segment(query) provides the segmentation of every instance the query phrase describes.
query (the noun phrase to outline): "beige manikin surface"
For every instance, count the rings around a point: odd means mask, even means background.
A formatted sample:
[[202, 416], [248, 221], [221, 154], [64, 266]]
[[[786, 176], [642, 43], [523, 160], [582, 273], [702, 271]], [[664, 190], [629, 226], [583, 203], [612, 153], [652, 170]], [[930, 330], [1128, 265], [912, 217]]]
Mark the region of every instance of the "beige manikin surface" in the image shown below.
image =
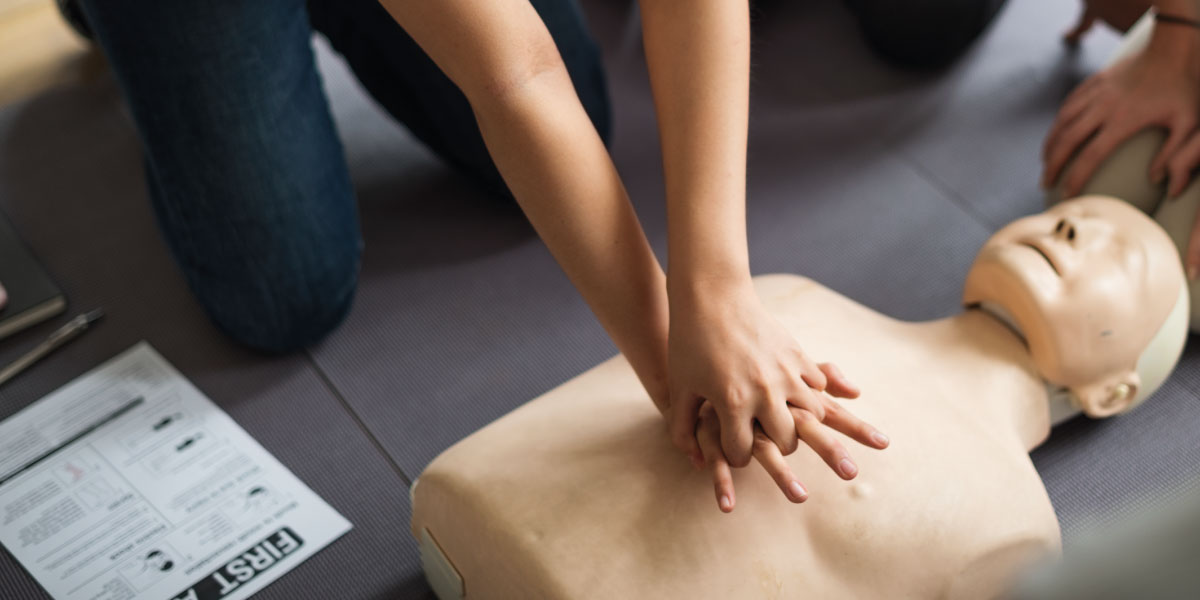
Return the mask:
[[[862, 399], [844, 404], [892, 437], [889, 449], [877, 452], [843, 440], [859, 465], [859, 477], [845, 483], [804, 446], [787, 460], [811, 493], [806, 504], [790, 504], [761, 468], [736, 469], [737, 509], [727, 516], [715, 507], [708, 473], [697, 471], [670, 445], [661, 419], [623, 357], [615, 357], [531, 402], [453, 446], [428, 466], [414, 492], [413, 532], [420, 539], [428, 531], [462, 578], [467, 598], [982, 598], [998, 593], [1023, 563], [1059, 549], [1059, 528], [1047, 494], [1026, 452], [1048, 433], [1048, 422], [1031, 428], [1039, 439], [1021, 440], [1011, 398], [1045, 398], [1019, 339], [978, 311], [935, 323], [909, 324], [879, 314], [797, 275], [770, 275], [755, 280], [762, 298], [787, 327], [804, 340], [809, 354], [836, 362], [862, 389]], [[983, 332], [995, 338], [988, 357], [972, 350], [962, 337]]]
[[[1195, 177], [1177, 198], [1167, 198], [1166, 183], [1156, 185], [1149, 182], [1148, 176], [1150, 164], [1166, 139], [1166, 131], [1154, 129], [1138, 133], [1120, 146], [1099, 168], [1083, 188], [1080, 195], [1102, 194], [1124, 199], [1153, 217], [1172, 239], [1181, 257], [1185, 254], [1188, 242], [1200, 208], [1200, 178]], [[1200, 333], [1200, 278], [1189, 282], [1189, 294], [1193, 300], [1190, 310], [1190, 329]], [[1061, 190], [1055, 189], [1047, 195], [1048, 204], [1054, 204], [1062, 200]]]

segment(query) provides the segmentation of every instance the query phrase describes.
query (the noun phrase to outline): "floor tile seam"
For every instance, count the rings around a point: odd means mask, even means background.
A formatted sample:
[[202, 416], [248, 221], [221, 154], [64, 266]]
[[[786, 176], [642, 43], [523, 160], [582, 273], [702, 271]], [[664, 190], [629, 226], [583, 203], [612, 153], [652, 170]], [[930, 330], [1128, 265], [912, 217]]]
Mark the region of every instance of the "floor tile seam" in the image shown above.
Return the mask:
[[404, 470], [397, 460], [389, 453], [382, 442], [367, 425], [364, 419], [353, 407], [345, 395], [336, 385], [332, 379], [315, 358], [310, 350], [306, 350], [304, 355], [325, 387], [337, 400], [341, 406], [351, 418], [359, 429], [384, 459], [395, 473], [399, 476], [406, 486], [411, 488], [413, 480]]
[[991, 220], [970, 203], [949, 185], [919, 162], [889, 146], [888, 151], [899, 159], [899, 161], [921, 179], [930, 185], [949, 200], [980, 226], [989, 234], [997, 230], [999, 226]]

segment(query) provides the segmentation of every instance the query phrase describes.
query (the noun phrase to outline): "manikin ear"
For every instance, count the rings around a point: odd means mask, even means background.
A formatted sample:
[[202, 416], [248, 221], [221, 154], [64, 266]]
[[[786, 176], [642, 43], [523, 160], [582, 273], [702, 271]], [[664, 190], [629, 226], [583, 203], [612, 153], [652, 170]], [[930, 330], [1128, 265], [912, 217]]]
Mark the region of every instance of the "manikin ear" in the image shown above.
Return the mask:
[[1110, 417], [1123, 412], [1129, 408], [1138, 391], [1140, 383], [1140, 376], [1132, 369], [1096, 383], [1072, 387], [1071, 391], [1080, 407], [1087, 416], [1097, 419]]

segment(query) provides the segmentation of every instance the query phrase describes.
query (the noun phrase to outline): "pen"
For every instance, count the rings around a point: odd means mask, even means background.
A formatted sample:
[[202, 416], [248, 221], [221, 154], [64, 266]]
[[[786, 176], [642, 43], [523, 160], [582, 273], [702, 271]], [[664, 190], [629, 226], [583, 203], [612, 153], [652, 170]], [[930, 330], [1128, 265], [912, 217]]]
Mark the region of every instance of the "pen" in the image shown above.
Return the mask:
[[4, 384], [33, 364], [87, 330], [92, 324], [103, 316], [103, 311], [99, 309], [77, 316], [52, 333], [46, 340], [7, 366], [0, 370], [0, 385]]

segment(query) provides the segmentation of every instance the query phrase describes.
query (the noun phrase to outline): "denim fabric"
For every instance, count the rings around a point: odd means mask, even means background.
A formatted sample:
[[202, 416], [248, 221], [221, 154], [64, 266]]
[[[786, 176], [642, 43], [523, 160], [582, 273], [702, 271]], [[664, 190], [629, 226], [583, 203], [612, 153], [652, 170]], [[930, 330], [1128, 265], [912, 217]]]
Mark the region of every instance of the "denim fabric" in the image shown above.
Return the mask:
[[[466, 99], [375, 0], [258, 0], [247, 2], [81, 0], [82, 11], [110, 62], [134, 117], [145, 154], [147, 180], [155, 215], [168, 245], [194, 293], [217, 326], [243, 344], [269, 352], [287, 352], [319, 340], [343, 319], [353, 300], [362, 248], [354, 192], [311, 47], [314, 29], [326, 36], [374, 98], [435, 152], [497, 194], [508, 193], [488, 155]], [[605, 140], [609, 126], [608, 100], [599, 54], [574, 0], [533, 0], [562, 53], [580, 98]]]
[[844, 0], [847, 6], [857, 19], [866, 41], [881, 58], [897, 66], [918, 69], [935, 69], [945, 66], [963, 54], [988, 26], [1004, 4], [1005, 0]]

